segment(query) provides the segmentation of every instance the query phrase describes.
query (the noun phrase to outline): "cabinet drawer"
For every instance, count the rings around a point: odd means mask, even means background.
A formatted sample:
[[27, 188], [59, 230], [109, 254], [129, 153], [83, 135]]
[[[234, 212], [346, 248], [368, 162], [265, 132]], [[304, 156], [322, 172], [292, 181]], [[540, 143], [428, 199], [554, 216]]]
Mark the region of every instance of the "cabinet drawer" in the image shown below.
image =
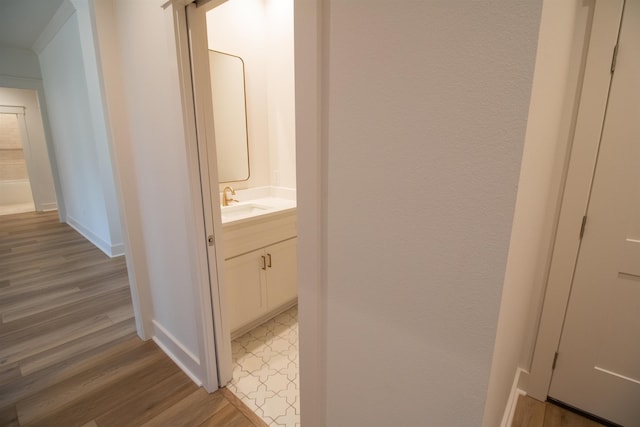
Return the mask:
[[295, 211], [263, 217], [256, 217], [254, 220], [235, 225], [233, 223], [223, 226], [224, 258], [229, 259], [234, 257], [257, 249], [262, 248], [274, 243], [289, 239], [296, 236], [297, 232], [296, 227], [296, 215]]

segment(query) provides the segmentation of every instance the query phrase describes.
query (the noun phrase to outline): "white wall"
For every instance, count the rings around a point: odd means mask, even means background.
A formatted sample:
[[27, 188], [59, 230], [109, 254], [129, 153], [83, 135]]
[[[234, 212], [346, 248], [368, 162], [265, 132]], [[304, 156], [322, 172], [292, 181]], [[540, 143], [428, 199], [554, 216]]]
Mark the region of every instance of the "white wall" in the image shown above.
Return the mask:
[[265, 0], [265, 15], [267, 24], [266, 33], [267, 99], [267, 109], [269, 128], [271, 185], [296, 189], [295, 150], [296, 143], [295, 134], [294, 48], [293, 29], [293, 0]]
[[122, 239], [118, 217], [113, 217], [117, 212], [117, 203], [109, 187], [113, 187], [113, 178], [109, 173], [104, 173], [104, 159], [100, 145], [105, 143], [96, 132], [86, 75], [77, 15], [73, 14], [39, 53], [39, 57], [51, 127], [57, 167], [66, 209], [66, 215], [64, 219], [102, 250], [109, 255], [118, 255], [123, 253]]
[[[540, 2], [407, 2], [396, 8], [396, 2], [337, 0], [322, 8], [322, 89], [320, 110], [325, 112], [321, 130], [323, 160], [320, 179], [307, 175], [318, 172], [307, 149], [298, 164], [299, 183], [321, 182], [324, 246], [319, 251], [325, 288], [318, 303], [304, 296], [301, 300], [301, 392], [311, 397], [323, 384], [307, 381], [318, 377], [311, 362], [305, 365], [305, 348], [314, 347], [313, 340], [324, 339], [326, 388], [317, 401], [327, 400], [320, 419], [312, 408], [306, 418], [303, 397], [302, 415], [305, 425], [423, 425], [472, 426], [482, 422], [523, 146], [539, 22]], [[300, 226], [301, 254], [313, 254], [311, 237], [318, 231]], [[318, 336], [304, 335], [304, 331], [324, 309], [326, 314]], [[295, 21], [296, 38], [300, 27], [313, 31], [314, 21]], [[315, 57], [296, 57], [296, 69], [309, 70], [302, 61]], [[313, 124], [313, 120], [298, 110], [298, 123]], [[296, 95], [301, 101], [315, 89], [301, 93], [297, 84]], [[316, 49], [313, 38], [306, 38], [306, 49]], [[298, 141], [298, 148], [314, 141]], [[305, 200], [298, 203], [304, 213]]]
[[250, 160], [250, 179], [246, 182], [234, 184], [238, 189], [269, 185], [295, 188], [295, 114], [293, 48], [293, 0], [231, 0], [207, 12], [208, 48], [242, 57], [245, 63], [248, 131]]
[[25, 117], [28, 137], [28, 147], [24, 147], [29, 169], [29, 178], [36, 208], [38, 211], [56, 209], [56, 196], [42, 118], [42, 114], [40, 110], [36, 90], [5, 88], [0, 88], [0, 105], [25, 106]]
[[111, 242], [118, 242], [118, 254], [124, 254], [123, 238], [119, 212], [119, 205], [116, 195], [114, 172], [109, 145], [103, 96], [101, 84], [102, 76], [99, 68], [94, 38], [95, 38], [94, 29], [95, 25], [92, 17], [90, 4], [93, 4], [93, 0], [72, 0], [77, 15], [80, 38], [81, 50], [87, 87], [88, 104], [97, 159], [98, 172], [100, 179], [105, 205], [110, 237]]
[[206, 254], [202, 209], [193, 208], [201, 201], [194, 200], [190, 188], [186, 132], [183, 116], [183, 107], [188, 108], [181, 98], [172, 8], [162, 9], [163, 1], [98, 0], [96, 18], [101, 68], [104, 78], [107, 107], [117, 167], [122, 183], [121, 190], [128, 231], [129, 258], [135, 263], [135, 274], [142, 307], [146, 311], [142, 320], [156, 342], [200, 384], [208, 374], [207, 365], [214, 365], [210, 374], [215, 377], [215, 360], [208, 360], [204, 344], [203, 305], [198, 291], [207, 279], [200, 276], [199, 254]]
[[5, 76], [24, 79], [40, 79], [41, 77], [40, 69], [37, 56], [34, 52], [27, 50], [0, 46], [0, 75]]
[[53, 173], [53, 182], [55, 190], [57, 202], [57, 206], [61, 220], [65, 219], [65, 211], [64, 200], [62, 197], [62, 187], [56, 172], [57, 168], [53, 145], [51, 130], [50, 128], [43, 85], [41, 78], [41, 71], [37, 55], [32, 51], [28, 50], [0, 47], [0, 87], [33, 90], [37, 92], [38, 107], [42, 115], [41, 119], [43, 123], [47, 149], [49, 154], [49, 163]]
[[497, 426], [502, 419], [517, 369], [529, 370], [535, 341], [555, 230], [554, 226], [559, 208], [563, 177], [581, 85], [581, 72], [588, 39], [588, 29], [594, 1], [586, 2], [579, 0], [564, 1], [544, 0], [536, 62], [518, 193], [504, 286], [489, 389], [484, 421], [485, 426]]
[[247, 111], [247, 126], [249, 146], [250, 177], [248, 181], [234, 183], [234, 188], [248, 188], [270, 185], [270, 156], [269, 125], [267, 111], [266, 38], [266, 26], [263, 0], [231, 0], [213, 9], [207, 13], [208, 48], [241, 57], [245, 65], [245, 76]]

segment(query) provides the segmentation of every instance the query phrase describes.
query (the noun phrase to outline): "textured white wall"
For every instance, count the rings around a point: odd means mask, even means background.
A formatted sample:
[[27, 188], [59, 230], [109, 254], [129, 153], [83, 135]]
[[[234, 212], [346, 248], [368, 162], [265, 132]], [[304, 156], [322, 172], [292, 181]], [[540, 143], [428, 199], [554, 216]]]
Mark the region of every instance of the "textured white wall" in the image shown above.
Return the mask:
[[554, 235], [554, 225], [559, 206], [562, 177], [572, 133], [572, 126], [577, 109], [581, 70], [587, 42], [589, 21], [593, 10], [594, 1], [573, 0], [567, 1], [544, 0], [527, 129], [515, 213], [504, 286], [487, 403], [485, 411], [484, 425], [488, 427], [500, 425], [517, 368], [529, 371], [537, 329]]
[[189, 188], [186, 145], [176, 55], [176, 45], [171, 8], [163, 9], [161, 0], [130, 1], [126, 0], [99, 0], [97, 19], [102, 68], [105, 79], [106, 97], [119, 173], [122, 181], [122, 194], [127, 221], [130, 259], [135, 263], [135, 275], [148, 333], [159, 341], [171, 355], [197, 379], [202, 380], [206, 363], [200, 340], [203, 333], [200, 325], [201, 313], [197, 290], [200, 283], [197, 251], [205, 251], [194, 234], [194, 216], [203, 214], [195, 211]]
[[294, 56], [293, 21], [293, 0], [265, 0], [266, 40], [267, 108], [269, 131], [271, 185], [278, 186], [296, 188], [295, 152], [296, 145], [295, 130]]
[[94, 21], [91, 15], [90, 6], [95, 0], [71, 0], [76, 10], [77, 15], [85, 76], [87, 85], [88, 105], [98, 161], [98, 169], [109, 226], [110, 240], [118, 245], [118, 255], [123, 254], [123, 238], [120, 220], [119, 205], [116, 194], [114, 174], [109, 147], [109, 143], [101, 82], [102, 76], [98, 64], [94, 31]]
[[117, 202], [107, 194], [104, 187], [113, 183], [106, 183], [101, 175], [101, 160], [91, 114], [91, 107], [85, 71], [77, 16], [73, 14], [66, 22], [39, 55], [57, 165], [66, 211], [66, 221], [80, 231], [95, 244], [107, 253], [122, 251], [122, 242], [119, 230], [111, 230], [119, 225], [119, 219], [109, 219], [107, 205], [112, 206]]
[[209, 48], [241, 57], [245, 65], [245, 75], [247, 110], [247, 127], [249, 143], [250, 169], [250, 177], [248, 181], [235, 183], [234, 188], [246, 188], [270, 185], [269, 162], [270, 157], [269, 128], [267, 109], [266, 41], [266, 26], [263, 0], [234, 0], [225, 3], [207, 12], [207, 27]]
[[40, 68], [37, 55], [33, 52], [28, 50], [0, 46], [0, 75], [12, 77], [34, 79], [40, 79], [41, 77]]
[[0, 88], [0, 105], [25, 106], [25, 118], [29, 142], [29, 150], [31, 166], [30, 173], [31, 187], [36, 205], [36, 209], [56, 209], [56, 196], [44, 129], [36, 91], [30, 90], [7, 88]]
[[235, 0], [221, 4], [207, 13], [207, 27], [209, 48], [242, 57], [245, 63], [249, 144], [251, 176], [249, 181], [236, 184], [237, 189], [268, 185], [295, 188], [295, 113], [293, 47], [293, 0]]
[[326, 160], [324, 167], [327, 195], [324, 223], [326, 230], [325, 264], [326, 278], [326, 425], [419, 425], [474, 426], [482, 422], [515, 201], [527, 117], [541, 5], [539, 1], [521, 2], [434, 1], [420, 2], [371, 1], [331, 0], [323, 20], [326, 46], [325, 58]]

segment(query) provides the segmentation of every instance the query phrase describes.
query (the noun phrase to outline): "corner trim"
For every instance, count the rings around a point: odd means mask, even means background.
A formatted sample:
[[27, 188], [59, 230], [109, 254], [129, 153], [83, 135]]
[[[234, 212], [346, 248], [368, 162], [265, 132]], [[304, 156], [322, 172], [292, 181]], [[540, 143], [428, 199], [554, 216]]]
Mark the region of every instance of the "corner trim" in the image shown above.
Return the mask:
[[67, 0], [64, 0], [50, 21], [40, 34], [32, 47], [32, 50], [39, 55], [55, 36], [66, 22], [75, 12], [74, 6]]
[[521, 368], [517, 368], [516, 372], [505, 410], [500, 427], [509, 427], [512, 425], [513, 419], [519, 398], [521, 396], [528, 395], [525, 391], [521, 389], [522, 384], [524, 380], [529, 374], [527, 371]]
[[123, 243], [119, 243], [117, 244], [111, 245], [111, 256], [112, 258], [122, 256], [126, 255], [125, 254], [124, 245]]
[[554, 356], [560, 342], [565, 315], [569, 301], [574, 271], [579, 252], [580, 243], [579, 234], [583, 216], [587, 210], [594, 169], [596, 164], [602, 128], [603, 127], [612, 76], [610, 71], [611, 63], [611, 55], [617, 42], [622, 15], [623, 1], [595, 2], [595, 6], [576, 122], [564, 184], [560, 214], [558, 219], [551, 260], [530, 371], [530, 379], [527, 388], [528, 395], [542, 401], [546, 400], [550, 388], [553, 371], [552, 367]]
[[[207, 242], [207, 236], [212, 234], [219, 236], [221, 231], [220, 212], [218, 208], [217, 216], [212, 213], [210, 195], [208, 162], [199, 157], [201, 148], [205, 150], [209, 141], [211, 123], [196, 118], [204, 111], [204, 96], [194, 97], [196, 89], [203, 84], [207, 87], [200, 94], [209, 93], [210, 75], [208, 69], [208, 57], [206, 53], [206, 7], [196, 8], [195, 3], [191, 3], [186, 7], [172, 6], [173, 28], [175, 39], [177, 74], [179, 80], [184, 136], [184, 147], [188, 165], [188, 183], [192, 220], [188, 232], [189, 241], [193, 243], [189, 247], [189, 256], [192, 261], [193, 282], [198, 300], [197, 332], [198, 336], [201, 376], [204, 388], [211, 393], [232, 379], [232, 356], [229, 326], [224, 322], [226, 306], [220, 301], [225, 301], [224, 287], [220, 285], [224, 271], [218, 267], [223, 261], [222, 254], [217, 248], [218, 241], [210, 248]], [[203, 70], [201, 65], [204, 58], [206, 65]], [[201, 126], [205, 126], [206, 130], [201, 134]], [[217, 176], [217, 172], [211, 170], [212, 176]]]

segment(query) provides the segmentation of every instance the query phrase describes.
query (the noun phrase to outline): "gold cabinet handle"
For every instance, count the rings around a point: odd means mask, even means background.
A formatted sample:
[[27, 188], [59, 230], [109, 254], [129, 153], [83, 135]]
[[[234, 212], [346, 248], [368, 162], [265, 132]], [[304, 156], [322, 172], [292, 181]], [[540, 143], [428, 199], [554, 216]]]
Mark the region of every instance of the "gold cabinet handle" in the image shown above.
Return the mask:
[[262, 260], [262, 268], [260, 269], [265, 270], [266, 270], [266, 260], [265, 256], [261, 256]]
[[271, 268], [272, 267], [272, 263], [271, 254], [268, 253], [267, 256], [268, 260], [267, 267]]

